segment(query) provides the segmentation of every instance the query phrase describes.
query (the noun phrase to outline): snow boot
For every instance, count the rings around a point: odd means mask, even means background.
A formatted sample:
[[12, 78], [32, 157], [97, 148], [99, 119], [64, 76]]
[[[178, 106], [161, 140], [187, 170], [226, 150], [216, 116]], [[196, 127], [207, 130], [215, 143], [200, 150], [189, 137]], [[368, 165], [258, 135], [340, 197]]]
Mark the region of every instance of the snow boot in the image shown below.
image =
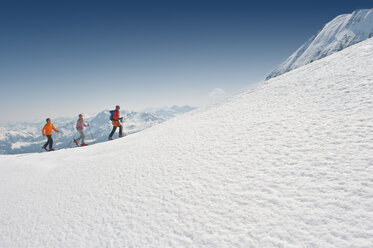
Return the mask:
[[45, 148], [47, 147], [42, 146], [42, 147], [45, 151], [49, 151]]
[[47, 151], [54, 151], [56, 150], [52, 148]]
[[87, 144], [86, 143], [82, 143], [81, 146], [87, 146]]
[[109, 137], [108, 140], [113, 140], [113, 138], [111, 137]]
[[78, 141], [74, 139], [73, 142], [77, 145], [75, 146], [79, 146], [78, 142], [76, 142]]

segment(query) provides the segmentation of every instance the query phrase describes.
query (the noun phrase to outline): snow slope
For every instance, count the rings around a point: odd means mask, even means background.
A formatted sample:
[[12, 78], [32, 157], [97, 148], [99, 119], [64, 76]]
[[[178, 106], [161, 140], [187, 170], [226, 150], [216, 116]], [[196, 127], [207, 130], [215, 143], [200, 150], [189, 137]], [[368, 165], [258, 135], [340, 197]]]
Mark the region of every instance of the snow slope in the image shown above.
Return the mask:
[[330, 56], [260, 84], [219, 104], [193, 111], [122, 139], [81, 148], [45, 153], [0, 156], [0, 247], [373, 247], [373, 38]]
[[355, 11], [353, 13], [349, 14], [340, 15], [325, 25], [316, 35], [311, 38], [290, 56], [286, 61], [281, 64], [267, 76], [266, 80], [285, 73], [299, 67], [325, 57], [336, 52], [340, 51], [345, 48], [369, 38], [373, 36], [373, 9], [365, 9], [361, 10]]

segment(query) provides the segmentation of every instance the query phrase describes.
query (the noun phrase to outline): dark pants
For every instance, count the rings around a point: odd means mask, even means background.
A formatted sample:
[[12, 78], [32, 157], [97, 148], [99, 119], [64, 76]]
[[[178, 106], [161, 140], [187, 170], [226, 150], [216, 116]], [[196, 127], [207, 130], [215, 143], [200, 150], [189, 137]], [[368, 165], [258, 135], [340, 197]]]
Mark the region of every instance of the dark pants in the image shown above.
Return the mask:
[[44, 148], [46, 148], [48, 145], [49, 143], [49, 149], [52, 149], [53, 143], [52, 135], [47, 135], [48, 141], [44, 144]]
[[[109, 136], [111, 138], [114, 134], [117, 128], [116, 126], [113, 126], [113, 128]], [[119, 136], [122, 136], [122, 126], [119, 126]]]

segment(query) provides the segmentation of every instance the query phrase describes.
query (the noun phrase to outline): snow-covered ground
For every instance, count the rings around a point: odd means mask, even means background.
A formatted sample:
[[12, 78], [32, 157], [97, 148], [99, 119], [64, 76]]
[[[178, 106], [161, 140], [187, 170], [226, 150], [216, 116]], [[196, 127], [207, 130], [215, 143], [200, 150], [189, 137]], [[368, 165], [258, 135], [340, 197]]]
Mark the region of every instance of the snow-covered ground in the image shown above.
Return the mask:
[[373, 247], [373, 39], [369, 39], [335, 54], [258, 85], [221, 103], [198, 109], [122, 139], [81, 148], [69, 149], [48, 153], [0, 156], [0, 247]]

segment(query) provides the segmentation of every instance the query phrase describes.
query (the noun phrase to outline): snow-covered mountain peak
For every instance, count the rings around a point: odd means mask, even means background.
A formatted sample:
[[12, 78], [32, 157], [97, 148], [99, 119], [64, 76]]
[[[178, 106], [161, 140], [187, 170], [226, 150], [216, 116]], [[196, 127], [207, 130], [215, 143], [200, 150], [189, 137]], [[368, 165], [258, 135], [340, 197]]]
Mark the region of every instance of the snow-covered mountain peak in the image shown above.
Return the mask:
[[340, 15], [335, 18], [324, 26], [321, 30], [293, 53], [290, 57], [267, 76], [266, 80], [277, 76], [327, 56], [373, 36], [373, 9], [363, 9], [352, 12], [354, 13]]

